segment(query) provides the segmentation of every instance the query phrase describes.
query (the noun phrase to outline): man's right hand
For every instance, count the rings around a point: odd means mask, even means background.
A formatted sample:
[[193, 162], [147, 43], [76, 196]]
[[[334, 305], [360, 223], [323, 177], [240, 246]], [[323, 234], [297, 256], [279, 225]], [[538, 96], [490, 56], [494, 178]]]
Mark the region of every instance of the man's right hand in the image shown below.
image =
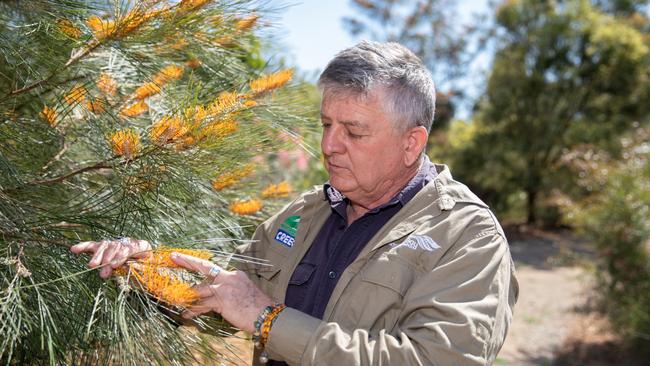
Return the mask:
[[127, 260], [134, 259], [143, 259], [148, 258], [151, 254], [151, 246], [148, 241], [125, 238], [117, 240], [105, 240], [97, 242], [93, 241], [82, 242], [71, 247], [70, 249], [74, 254], [87, 253], [93, 253], [92, 257], [88, 263], [88, 267], [92, 268], [101, 267], [99, 273], [101, 278], [107, 278], [111, 276], [113, 270], [123, 265]]

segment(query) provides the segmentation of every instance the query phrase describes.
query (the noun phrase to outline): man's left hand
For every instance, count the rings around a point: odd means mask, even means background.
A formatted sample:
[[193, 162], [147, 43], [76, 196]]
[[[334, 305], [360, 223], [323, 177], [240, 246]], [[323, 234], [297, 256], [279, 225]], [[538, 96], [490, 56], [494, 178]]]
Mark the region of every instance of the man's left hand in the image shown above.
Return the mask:
[[215, 264], [209, 261], [178, 253], [173, 253], [171, 257], [174, 262], [181, 267], [205, 275], [207, 280], [195, 287], [200, 299], [181, 314], [185, 318], [191, 318], [213, 311], [221, 314], [223, 318], [239, 329], [250, 332], [254, 332], [254, 322], [266, 306], [274, 305], [275, 301], [261, 290], [241, 271], [228, 271], [221, 269]]

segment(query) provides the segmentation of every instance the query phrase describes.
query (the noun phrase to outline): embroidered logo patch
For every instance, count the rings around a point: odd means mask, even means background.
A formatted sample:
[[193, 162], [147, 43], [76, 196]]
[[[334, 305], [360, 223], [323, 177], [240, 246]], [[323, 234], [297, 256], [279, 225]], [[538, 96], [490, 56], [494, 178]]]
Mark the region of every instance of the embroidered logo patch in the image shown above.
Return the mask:
[[287, 247], [291, 248], [294, 244], [297, 231], [300, 220], [300, 216], [290, 216], [282, 223], [276, 234], [274, 239], [278, 242]]
[[413, 250], [422, 250], [432, 252], [441, 247], [431, 238], [427, 236], [421, 235], [411, 235], [403, 242], [398, 244], [390, 245], [394, 248], [399, 248], [406, 247]]

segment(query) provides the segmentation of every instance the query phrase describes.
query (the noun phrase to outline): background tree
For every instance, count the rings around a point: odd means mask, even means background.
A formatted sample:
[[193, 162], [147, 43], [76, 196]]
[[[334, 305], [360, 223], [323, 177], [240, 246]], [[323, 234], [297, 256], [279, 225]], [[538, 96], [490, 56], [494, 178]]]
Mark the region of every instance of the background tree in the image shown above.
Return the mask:
[[[265, 154], [291, 142], [280, 137], [293, 134], [305, 121], [287, 110], [298, 98], [288, 90], [273, 92], [291, 80], [292, 70], [265, 70], [259, 52], [262, 41], [254, 32], [265, 9], [251, 1], [211, 2], [207, 0], [157, 1], [34, 1], [0, 1], [0, 282], [0, 362], [6, 364], [173, 364], [193, 362], [203, 353], [214, 362], [220, 362], [203, 338], [177, 329], [170, 316], [192, 301], [191, 282], [201, 280], [173, 269], [167, 258], [171, 249], [159, 246], [150, 260], [124, 269], [110, 281], [100, 281], [96, 270], [85, 269], [86, 259], [70, 255], [68, 247], [80, 241], [129, 236], [165, 244], [222, 262], [233, 245], [248, 238], [247, 232], [278, 204], [273, 201], [289, 194], [292, 188], [271, 170]], [[218, 321], [211, 329], [216, 333], [229, 329]], [[211, 327], [206, 321], [198, 320], [199, 327]]]
[[432, 73], [438, 89], [436, 108], [436, 121], [433, 127], [436, 131], [445, 128], [453, 116], [456, 104], [463, 98], [467, 97], [462, 89], [454, 83], [467, 74], [469, 65], [475, 56], [482, 50], [488, 35], [488, 28], [486, 28], [482, 17], [477, 17], [466, 24], [461, 24], [456, 9], [459, 2], [447, 0], [395, 1], [391, 0], [352, 0], [351, 3], [362, 17], [344, 17], [344, 25], [353, 36], [364, 36], [374, 40], [398, 42], [406, 46], [420, 57]]
[[[513, 194], [524, 193], [527, 223], [535, 223], [541, 198], [548, 198], [553, 188], [575, 188], [575, 179], [557, 166], [561, 158], [572, 145], [590, 143], [616, 153], [620, 147], [616, 138], [647, 116], [648, 106], [643, 102], [649, 95], [648, 40], [636, 25], [627, 18], [620, 18], [603, 12], [585, 0], [555, 1], [512, 0], [504, 2], [497, 10], [496, 14], [501, 40], [497, 50], [486, 93], [480, 104], [475, 118], [476, 132], [470, 144], [455, 153], [456, 173], [494, 204], [507, 207]], [[644, 25], [648, 19], [638, 14]]]

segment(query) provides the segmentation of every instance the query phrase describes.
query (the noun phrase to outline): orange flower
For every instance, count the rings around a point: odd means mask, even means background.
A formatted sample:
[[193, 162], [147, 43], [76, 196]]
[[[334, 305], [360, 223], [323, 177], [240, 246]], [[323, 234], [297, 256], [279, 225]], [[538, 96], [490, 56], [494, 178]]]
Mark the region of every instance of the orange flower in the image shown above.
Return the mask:
[[192, 68], [197, 68], [201, 66], [202, 62], [198, 59], [189, 59], [185, 64], [187, 67]]
[[250, 215], [256, 213], [263, 208], [262, 202], [256, 199], [250, 199], [250, 200], [235, 202], [230, 205], [230, 210], [234, 213], [238, 215]]
[[140, 101], [130, 106], [123, 108], [120, 112], [123, 116], [130, 117], [136, 117], [145, 112], [150, 108], [148, 106], [144, 101]]
[[152, 18], [164, 12], [164, 10], [147, 12], [140, 7], [136, 7], [116, 22], [111, 20], [104, 20], [96, 16], [89, 17], [86, 22], [93, 32], [93, 33], [98, 40], [102, 40], [109, 37], [122, 37], [127, 35], [135, 30]]
[[197, 10], [201, 7], [205, 6], [207, 3], [211, 1], [212, 0], [182, 0], [179, 5], [179, 10], [182, 11], [192, 11]]
[[101, 73], [97, 81], [97, 87], [105, 94], [109, 96], [114, 96], [117, 91], [117, 83], [112, 79], [110, 75], [106, 73]]
[[159, 85], [163, 85], [169, 81], [173, 80], [177, 80], [181, 78], [183, 74], [184, 70], [182, 66], [174, 65], [169, 65], [165, 67], [159, 72], [155, 75], [153, 79], [154, 83]]
[[86, 23], [92, 31], [94, 35], [97, 39], [101, 40], [115, 33], [115, 22], [108, 20], [102, 20], [100, 17], [93, 15], [86, 20]]
[[265, 198], [274, 198], [287, 197], [292, 190], [292, 189], [288, 182], [284, 181], [278, 184], [272, 184], [265, 188], [262, 192], [262, 196]]
[[72, 105], [73, 105], [84, 102], [85, 100], [85, 96], [87, 92], [85, 88], [81, 85], [77, 85], [72, 88], [68, 94], [66, 94], [64, 98], [67, 104]]
[[113, 151], [116, 155], [122, 156], [129, 160], [135, 156], [138, 152], [140, 147], [140, 137], [135, 131], [128, 129], [124, 130], [118, 131], [111, 135], [109, 139], [111, 147]]
[[105, 112], [105, 104], [103, 101], [98, 99], [93, 99], [95, 100], [89, 100], [86, 104], [87, 109], [93, 113], [96, 114], [100, 114]]
[[224, 113], [229, 111], [235, 108], [239, 103], [239, 99], [240, 97], [238, 93], [225, 91], [220, 93], [214, 102], [210, 105], [209, 109], [211, 114], [216, 115]]
[[287, 69], [265, 76], [261, 77], [250, 82], [250, 86], [252, 90], [255, 94], [259, 94], [273, 90], [283, 86], [292, 78], [293, 74], [293, 69]]
[[212, 187], [217, 191], [227, 188], [234, 185], [236, 183], [241, 179], [249, 175], [254, 171], [252, 165], [248, 165], [240, 169], [229, 172], [224, 173], [219, 176], [214, 180], [212, 182]]
[[180, 248], [174, 248], [166, 246], [160, 246], [152, 251], [152, 256], [142, 262], [144, 263], [161, 267], [174, 268], [180, 267], [171, 260], [171, 253], [175, 252], [188, 255], [202, 259], [207, 260], [211, 259], [214, 256], [212, 252], [208, 250]]
[[237, 122], [233, 120], [228, 119], [226, 120], [222, 120], [215, 122], [209, 124], [202, 129], [200, 133], [200, 138], [217, 139], [221, 139], [233, 133], [237, 130], [238, 126]]
[[193, 287], [189, 284], [185, 282], [172, 272], [168, 270], [158, 268], [157, 266], [145, 264], [141, 264], [141, 270], [134, 265], [130, 265], [131, 273], [137, 282], [147, 291], [160, 300], [171, 305], [182, 307], [186, 307], [190, 305], [198, 299], [198, 295]]
[[60, 31], [68, 36], [72, 38], [77, 39], [81, 36], [82, 32], [82, 31], [73, 24], [70, 20], [66, 19], [61, 19], [57, 21], [57, 25]]
[[236, 41], [233, 37], [229, 36], [226, 36], [228, 35], [217, 38], [214, 42], [218, 45], [225, 48], [231, 48], [235, 46], [236, 45]]
[[235, 26], [236, 30], [241, 31], [245, 31], [250, 29], [256, 24], [258, 19], [259, 19], [259, 16], [255, 15], [250, 15], [238, 21], [237, 22]]
[[149, 82], [139, 87], [138, 87], [134, 93], [134, 98], [138, 100], [141, 100], [158, 93], [161, 91], [161, 86], [158, 85], [152, 82]]
[[47, 106], [45, 106], [41, 112], [39, 114], [40, 117], [46, 121], [52, 126], [54, 126], [56, 122], [57, 116], [58, 118], [56, 111], [53, 109]]
[[150, 134], [152, 140], [159, 144], [164, 144], [176, 141], [188, 133], [189, 129], [185, 123], [179, 117], [163, 117], [162, 119], [153, 125]]

